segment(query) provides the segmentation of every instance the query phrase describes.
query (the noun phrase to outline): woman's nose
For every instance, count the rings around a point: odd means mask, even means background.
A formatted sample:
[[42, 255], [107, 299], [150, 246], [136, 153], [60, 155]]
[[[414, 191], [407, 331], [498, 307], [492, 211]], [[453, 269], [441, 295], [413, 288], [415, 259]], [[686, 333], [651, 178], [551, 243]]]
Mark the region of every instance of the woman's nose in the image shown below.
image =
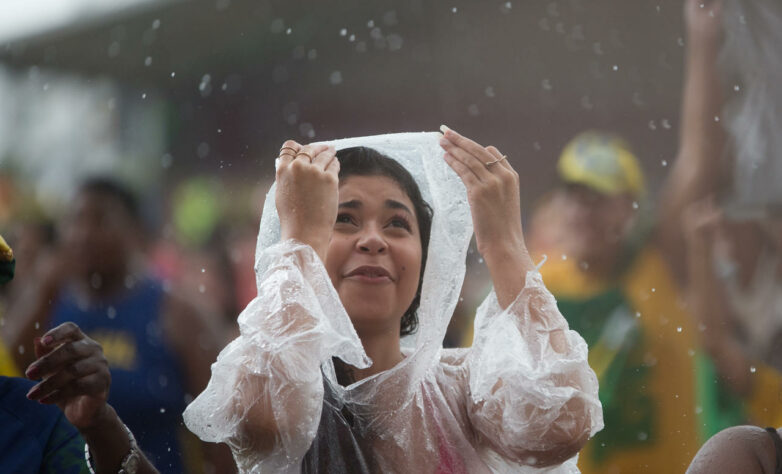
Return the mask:
[[358, 250], [364, 253], [379, 254], [385, 252], [387, 248], [387, 245], [381, 233], [377, 229], [373, 228], [368, 228], [363, 231], [357, 243]]

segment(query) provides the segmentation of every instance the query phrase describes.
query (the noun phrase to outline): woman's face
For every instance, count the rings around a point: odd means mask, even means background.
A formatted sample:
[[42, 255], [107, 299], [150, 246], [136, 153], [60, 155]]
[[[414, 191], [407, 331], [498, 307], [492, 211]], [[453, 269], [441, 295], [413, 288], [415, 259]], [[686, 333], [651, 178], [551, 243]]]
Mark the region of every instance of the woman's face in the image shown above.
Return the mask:
[[394, 330], [398, 333], [402, 316], [414, 299], [418, 286], [421, 268], [422, 250], [419, 230], [413, 204], [407, 195], [393, 179], [383, 176], [349, 176], [340, 182], [338, 215], [328, 250], [325, 265], [334, 286], [356, 329], [359, 334], [378, 333]]

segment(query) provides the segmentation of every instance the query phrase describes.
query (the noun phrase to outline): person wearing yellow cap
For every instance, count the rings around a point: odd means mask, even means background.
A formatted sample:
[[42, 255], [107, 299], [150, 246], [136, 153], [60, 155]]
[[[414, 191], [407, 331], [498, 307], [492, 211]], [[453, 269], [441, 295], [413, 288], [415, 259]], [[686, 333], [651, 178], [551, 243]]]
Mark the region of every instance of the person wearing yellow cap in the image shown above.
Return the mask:
[[[0, 234], [0, 286], [13, 279], [15, 267], [15, 261], [13, 251]], [[18, 376], [20, 374], [2, 338], [0, 338], [0, 375], [13, 376]], [[1, 319], [3, 314], [0, 314]]]
[[678, 305], [677, 289], [654, 241], [650, 220], [646, 216], [646, 185], [639, 161], [625, 141], [613, 134], [590, 131], [577, 136], [565, 146], [557, 164], [560, 184], [541, 199], [533, 213], [529, 228], [530, 247], [538, 259], [547, 258], [540, 271], [570, 326], [584, 337], [589, 346], [589, 362], [598, 377], [606, 427], [590, 441], [580, 455], [579, 468], [584, 472], [683, 472], [698, 448], [693, 377], [694, 335], [687, 316]]

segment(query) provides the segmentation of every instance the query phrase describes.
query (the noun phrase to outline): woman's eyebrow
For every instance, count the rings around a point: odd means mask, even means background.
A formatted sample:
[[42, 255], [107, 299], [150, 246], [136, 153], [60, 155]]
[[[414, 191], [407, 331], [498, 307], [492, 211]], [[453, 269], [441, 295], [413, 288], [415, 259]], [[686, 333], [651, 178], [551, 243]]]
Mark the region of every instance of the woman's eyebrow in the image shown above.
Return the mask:
[[358, 209], [362, 207], [362, 205], [361, 201], [357, 200], [350, 200], [352, 201], [348, 201], [338, 204], [338, 208]]
[[399, 209], [403, 210], [412, 215], [414, 215], [412, 211], [404, 204], [398, 201], [392, 200], [393, 199], [389, 199], [385, 201], [385, 206], [389, 208], [395, 209]]

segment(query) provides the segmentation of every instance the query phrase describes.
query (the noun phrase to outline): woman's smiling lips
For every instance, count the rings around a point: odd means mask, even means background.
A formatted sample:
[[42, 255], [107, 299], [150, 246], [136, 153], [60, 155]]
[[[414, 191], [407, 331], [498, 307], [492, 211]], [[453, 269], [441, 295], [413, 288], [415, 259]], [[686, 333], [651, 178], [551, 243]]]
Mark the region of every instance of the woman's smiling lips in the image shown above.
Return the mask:
[[391, 282], [394, 280], [385, 268], [378, 266], [374, 266], [364, 265], [356, 268], [347, 273], [344, 278], [348, 279], [357, 280], [366, 283], [386, 283]]

